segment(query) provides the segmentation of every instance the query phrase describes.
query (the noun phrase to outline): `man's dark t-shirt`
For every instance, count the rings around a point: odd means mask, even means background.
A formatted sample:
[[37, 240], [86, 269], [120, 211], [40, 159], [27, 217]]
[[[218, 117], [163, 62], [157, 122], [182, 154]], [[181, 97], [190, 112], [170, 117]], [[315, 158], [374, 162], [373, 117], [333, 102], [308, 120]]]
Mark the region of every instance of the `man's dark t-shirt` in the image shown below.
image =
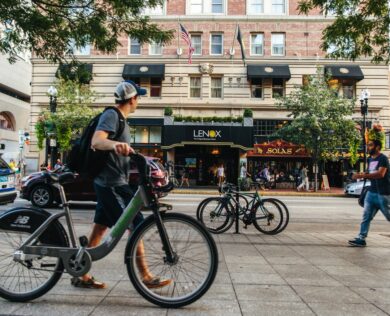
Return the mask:
[[370, 179], [371, 183], [371, 185], [369, 189], [370, 192], [378, 193], [382, 195], [390, 195], [390, 190], [389, 167], [389, 161], [388, 159], [385, 155], [381, 154], [378, 157], [374, 158], [369, 158], [368, 161], [368, 173], [372, 173], [376, 171], [381, 167], [387, 168], [387, 171], [384, 177], [380, 179]]
[[[96, 184], [104, 187], [119, 186], [128, 184], [130, 168], [130, 158], [121, 155], [117, 155], [113, 149], [109, 154], [106, 166], [103, 169], [94, 180]], [[119, 129], [119, 118], [118, 114], [114, 109], [106, 110], [103, 114], [102, 113], [95, 131], [103, 131], [108, 132], [110, 137], [116, 134]], [[130, 137], [130, 130], [128, 124], [125, 125], [123, 132], [116, 140], [130, 145], [131, 138]]]

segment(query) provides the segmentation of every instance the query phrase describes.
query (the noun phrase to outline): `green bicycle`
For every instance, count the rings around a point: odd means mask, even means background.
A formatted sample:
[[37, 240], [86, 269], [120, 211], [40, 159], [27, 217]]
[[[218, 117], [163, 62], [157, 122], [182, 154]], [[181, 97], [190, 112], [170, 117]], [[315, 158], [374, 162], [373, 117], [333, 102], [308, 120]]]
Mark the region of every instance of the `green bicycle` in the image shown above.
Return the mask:
[[257, 190], [253, 193], [239, 192], [235, 185], [227, 183], [220, 188], [220, 192], [224, 195], [219, 197], [211, 197], [204, 200], [200, 203], [197, 209], [197, 219], [205, 225], [210, 232], [218, 234], [228, 231], [237, 219], [241, 220], [245, 224], [244, 228], [253, 223], [256, 229], [265, 234], [273, 235], [279, 233], [286, 228], [289, 218], [287, 207], [281, 202], [275, 199], [262, 199]]
[[[215, 242], [205, 227], [191, 217], [183, 214], [160, 212], [160, 205], [157, 198], [158, 192], [168, 192], [174, 187], [170, 184], [161, 188], [152, 188], [148, 166], [144, 157], [137, 154], [131, 157], [136, 163], [141, 176], [138, 190], [118, 221], [100, 246], [93, 248], [87, 248], [88, 238], [81, 236], [77, 245], [71, 214], [62, 184], [74, 181], [74, 174], [69, 172], [59, 175], [44, 172], [46, 180], [56, 186], [60, 193], [64, 211], [52, 214], [38, 208], [15, 208], [0, 214], [0, 296], [11, 301], [23, 302], [37, 298], [45, 294], [58, 282], [64, 270], [72, 276], [83, 276], [90, 270], [93, 262], [106, 256], [114, 249], [143, 205], [152, 210], [152, 215], [147, 218], [137, 227], [128, 240], [124, 257], [130, 279], [136, 290], [147, 300], [162, 307], [175, 308], [187, 305], [195, 301], [205, 294], [214, 281], [218, 267], [218, 254]], [[149, 269], [154, 276], [172, 280], [169, 285], [161, 288], [149, 288], [143, 281], [142, 272], [136, 263], [145, 257]], [[65, 217], [68, 234], [59, 220], [59, 217]], [[142, 242], [145, 248], [141, 254], [137, 252], [138, 247]]]

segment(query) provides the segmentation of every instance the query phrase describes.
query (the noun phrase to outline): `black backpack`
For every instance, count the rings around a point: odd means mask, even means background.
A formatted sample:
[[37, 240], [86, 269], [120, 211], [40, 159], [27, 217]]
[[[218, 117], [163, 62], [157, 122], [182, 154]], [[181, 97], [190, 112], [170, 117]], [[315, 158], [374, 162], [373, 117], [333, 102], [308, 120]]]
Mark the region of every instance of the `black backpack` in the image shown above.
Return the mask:
[[106, 164], [110, 151], [93, 150], [91, 147], [91, 141], [101, 116], [104, 112], [111, 109], [117, 112], [119, 120], [119, 127], [115, 135], [108, 138], [111, 140], [117, 140], [123, 132], [126, 124], [125, 119], [120, 111], [115, 107], [107, 107], [104, 111], [92, 119], [84, 130], [81, 137], [75, 140], [68, 157], [67, 164], [68, 168], [74, 172], [77, 172], [82, 177], [95, 178], [102, 170]]

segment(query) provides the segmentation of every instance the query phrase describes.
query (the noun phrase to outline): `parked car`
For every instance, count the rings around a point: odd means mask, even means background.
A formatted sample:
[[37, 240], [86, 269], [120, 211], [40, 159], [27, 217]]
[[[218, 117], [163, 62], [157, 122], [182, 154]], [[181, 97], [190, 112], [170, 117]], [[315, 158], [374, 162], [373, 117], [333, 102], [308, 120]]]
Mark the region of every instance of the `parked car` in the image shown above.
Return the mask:
[[[56, 203], [60, 203], [60, 198], [58, 190], [53, 186], [45, 182], [42, 172], [35, 172], [22, 179], [20, 198], [28, 200], [35, 206], [43, 208], [49, 207]], [[68, 200], [77, 201], [96, 201], [96, 195], [93, 186], [93, 180], [76, 175], [75, 181], [64, 185], [64, 189]], [[151, 170], [151, 175], [154, 186], [165, 186], [168, 182], [167, 172], [160, 162], [158, 158], [152, 157], [146, 157]], [[139, 174], [135, 166], [132, 162], [131, 165], [129, 184], [135, 188], [137, 186]], [[51, 172], [60, 173], [68, 170], [66, 166]]]
[[[360, 196], [361, 193], [363, 188], [364, 182], [365, 181], [361, 180], [359, 181], [353, 182], [349, 184], [347, 184], [344, 191], [345, 191], [345, 194], [353, 196]], [[369, 186], [371, 185], [370, 180], [366, 180], [365, 185], [365, 186]]]
[[0, 205], [2, 204], [13, 203], [16, 198], [17, 195], [15, 187], [15, 173], [6, 162], [4, 159], [0, 158]]

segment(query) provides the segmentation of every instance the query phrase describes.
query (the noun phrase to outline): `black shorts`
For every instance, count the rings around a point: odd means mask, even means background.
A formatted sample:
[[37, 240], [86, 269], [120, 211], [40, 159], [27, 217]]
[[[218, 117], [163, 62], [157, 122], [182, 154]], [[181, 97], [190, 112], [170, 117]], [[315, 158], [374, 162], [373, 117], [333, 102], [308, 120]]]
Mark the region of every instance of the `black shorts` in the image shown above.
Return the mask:
[[[134, 195], [132, 191], [128, 185], [125, 185], [113, 187], [104, 187], [94, 183], [94, 187], [97, 197], [97, 203], [95, 215], [94, 219], [94, 223], [110, 227], [114, 226], [122, 214], [124, 209], [130, 202]], [[143, 216], [141, 212], [138, 212], [133, 222], [134, 229], [143, 221]]]

